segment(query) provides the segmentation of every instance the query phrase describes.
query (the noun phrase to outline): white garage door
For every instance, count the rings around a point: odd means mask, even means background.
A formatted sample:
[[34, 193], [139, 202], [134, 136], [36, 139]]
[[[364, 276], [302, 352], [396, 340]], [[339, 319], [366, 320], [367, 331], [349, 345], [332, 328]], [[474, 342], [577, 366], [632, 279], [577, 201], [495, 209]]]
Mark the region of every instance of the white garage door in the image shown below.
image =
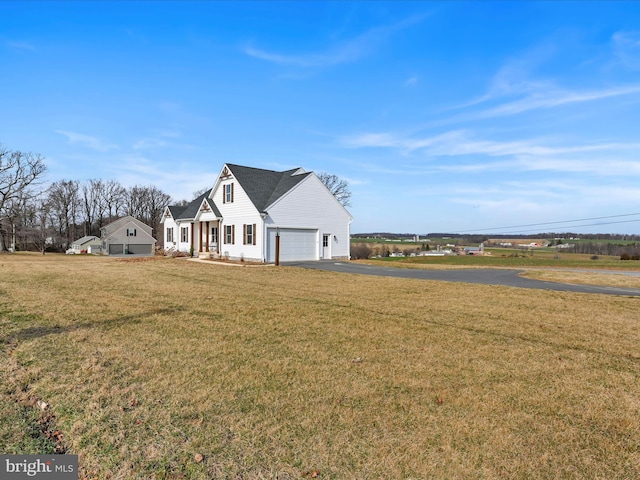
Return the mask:
[[[318, 243], [318, 230], [312, 229], [291, 229], [279, 228], [280, 240], [280, 262], [290, 261], [313, 260], [318, 260], [318, 254], [319, 250]], [[269, 228], [267, 232], [267, 262], [275, 262], [275, 254], [276, 232], [276, 228]]]

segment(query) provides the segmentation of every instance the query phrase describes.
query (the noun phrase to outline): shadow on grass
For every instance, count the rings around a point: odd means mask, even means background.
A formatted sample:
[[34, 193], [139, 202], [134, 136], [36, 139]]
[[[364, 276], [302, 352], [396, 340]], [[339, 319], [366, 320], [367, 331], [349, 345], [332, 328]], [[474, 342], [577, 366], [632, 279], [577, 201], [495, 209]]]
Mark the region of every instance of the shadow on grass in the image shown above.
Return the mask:
[[[120, 316], [94, 321], [77, 323], [64, 326], [56, 325], [47, 326], [39, 325], [35, 325], [20, 329], [8, 335], [4, 338], [4, 343], [12, 343], [39, 338], [51, 335], [56, 335], [69, 333], [85, 329], [100, 328], [108, 329], [112, 327], [117, 327], [126, 324], [139, 324], [146, 318], [150, 318], [159, 315], [172, 315], [185, 309], [182, 307], [171, 307], [169, 308], [159, 308], [142, 313]], [[28, 317], [31, 322], [39, 320], [36, 316], [30, 315]], [[14, 319], [9, 314], [9, 320]]]

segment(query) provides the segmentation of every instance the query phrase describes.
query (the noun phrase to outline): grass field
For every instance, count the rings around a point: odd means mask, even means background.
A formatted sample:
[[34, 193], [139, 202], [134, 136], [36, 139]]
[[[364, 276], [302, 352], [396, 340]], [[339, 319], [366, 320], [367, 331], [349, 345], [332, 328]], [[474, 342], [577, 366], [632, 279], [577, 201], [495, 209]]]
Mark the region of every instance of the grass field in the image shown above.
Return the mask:
[[640, 261], [634, 260], [623, 261], [618, 257], [601, 255], [594, 259], [592, 255], [582, 254], [556, 253], [558, 252], [540, 250], [530, 251], [507, 249], [486, 249], [491, 254], [478, 256], [468, 255], [430, 256], [402, 257], [392, 257], [369, 259], [373, 261], [392, 263], [398, 266], [433, 266], [446, 265], [470, 267], [496, 267], [513, 268], [536, 267], [605, 269], [640, 271]]
[[[64, 452], [79, 454], [82, 479], [329, 478], [340, 479], [389, 478], [627, 479], [640, 477], [640, 299], [415, 280], [357, 276], [285, 267], [232, 267], [170, 259], [127, 261], [99, 257], [20, 254], [0, 257], [0, 374], [3, 398], [0, 402], [0, 453]], [[38, 399], [50, 405], [43, 413], [34, 404]]]

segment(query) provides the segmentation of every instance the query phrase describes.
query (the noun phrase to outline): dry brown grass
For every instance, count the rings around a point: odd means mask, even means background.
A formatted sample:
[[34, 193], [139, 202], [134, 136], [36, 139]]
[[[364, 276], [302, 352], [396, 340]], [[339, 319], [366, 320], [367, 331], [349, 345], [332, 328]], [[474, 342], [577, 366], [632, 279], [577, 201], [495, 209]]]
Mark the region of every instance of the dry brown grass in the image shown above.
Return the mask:
[[[639, 299], [339, 274], [286, 267], [238, 268], [169, 259], [131, 263], [96, 257], [17, 255], [0, 258], [0, 331], [4, 340], [0, 357], [5, 396], [19, 392], [48, 401], [68, 451], [79, 454], [83, 478], [305, 478], [317, 469], [320, 478], [352, 479], [373, 478], [589, 478], [624, 479], [640, 477], [640, 358]], [[20, 442], [18, 434], [7, 428], [0, 451]], [[193, 459], [198, 452], [205, 457], [200, 464]]]
[[614, 287], [640, 288], [640, 276], [631, 276], [622, 272], [614, 272], [616, 271], [607, 272], [567, 271], [560, 270], [529, 270], [520, 275], [530, 278], [547, 281], [563, 283], [578, 284], [594, 285]]

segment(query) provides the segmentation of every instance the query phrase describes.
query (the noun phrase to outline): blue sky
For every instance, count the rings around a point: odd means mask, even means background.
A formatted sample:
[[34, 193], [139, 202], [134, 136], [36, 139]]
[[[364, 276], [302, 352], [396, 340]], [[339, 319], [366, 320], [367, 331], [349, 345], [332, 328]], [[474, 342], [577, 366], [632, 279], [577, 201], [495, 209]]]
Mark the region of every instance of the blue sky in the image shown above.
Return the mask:
[[351, 182], [353, 231], [530, 233], [549, 231], [640, 233], [640, 2], [265, 2], [4, 2], [0, 2], [0, 141], [6, 148], [36, 152], [46, 156], [49, 180], [117, 179], [124, 185], [156, 185], [176, 199], [192, 199], [192, 192], [212, 185], [224, 162], [278, 170], [296, 167], [333, 173]]

